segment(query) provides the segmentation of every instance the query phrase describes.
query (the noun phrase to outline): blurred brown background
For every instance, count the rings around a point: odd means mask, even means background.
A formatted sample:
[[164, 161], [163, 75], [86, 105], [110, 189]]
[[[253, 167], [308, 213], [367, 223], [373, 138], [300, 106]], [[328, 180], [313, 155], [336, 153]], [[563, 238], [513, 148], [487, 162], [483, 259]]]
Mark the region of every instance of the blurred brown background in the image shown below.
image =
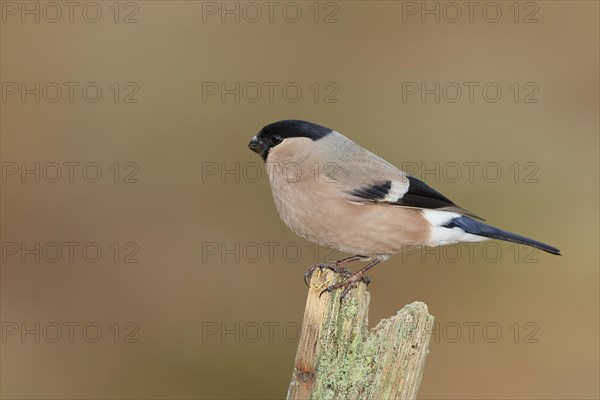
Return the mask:
[[424, 399], [471, 398], [599, 398], [598, 164], [599, 160], [598, 3], [585, 1], [481, 2], [471, 10], [463, 3], [374, 1], [235, 3], [183, 1], [75, 2], [71, 9], [61, 3], [1, 1], [1, 213], [1, 396], [8, 399], [161, 398], [283, 398], [287, 392], [306, 293], [301, 274], [311, 263], [332, 256], [295, 236], [277, 217], [264, 171], [256, 180], [260, 159], [246, 148], [249, 139], [266, 123], [288, 118], [307, 119], [338, 130], [398, 166], [404, 166], [461, 205], [495, 224], [559, 247], [565, 255], [557, 257], [502, 242], [484, 248], [463, 246], [394, 257], [371, 272], [371, 325], [416, 299], [426, 302], [437, 323], [419, 395]]

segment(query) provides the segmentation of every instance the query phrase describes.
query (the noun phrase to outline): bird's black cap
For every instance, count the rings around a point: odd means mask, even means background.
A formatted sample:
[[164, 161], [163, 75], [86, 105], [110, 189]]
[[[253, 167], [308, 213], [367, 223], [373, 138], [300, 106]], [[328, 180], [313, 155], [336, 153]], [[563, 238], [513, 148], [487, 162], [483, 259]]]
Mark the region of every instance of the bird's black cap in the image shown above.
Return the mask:
[[305, 121], [299, 120], [283, 120], [265, 126], [251, 141], [248, 146], [253, 151], [257, 152], [266, 162], [270, 150], [287, 138], [302, 137], [309, 138], [315, 141], [320, 139], [331, 133], [332, 129], [327, 128], [320, 125]]
[[332, 132], [332, 129], [310, 122], [301, 120], [284, 120], [272, 123], [266, 126], [259, 132], [258, 137], [268, 144], [271, 135], [278, 135], [282, 138], [303, 137], [309, 138], [313, 140], [317, 140], [322, 138]]

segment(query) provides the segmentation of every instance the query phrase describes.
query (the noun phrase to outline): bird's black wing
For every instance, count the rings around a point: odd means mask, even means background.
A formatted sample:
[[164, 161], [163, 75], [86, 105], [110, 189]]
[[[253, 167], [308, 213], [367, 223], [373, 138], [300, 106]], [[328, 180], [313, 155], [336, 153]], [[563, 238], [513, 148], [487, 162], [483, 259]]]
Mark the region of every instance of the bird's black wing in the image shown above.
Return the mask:
[[[395, 190], [395, 185], [393, 181], [387, 180], [364, 186], [353, 190], [348, 193], [360, 201], [384, 203], [391, 205], [416, 208], [429, 209], [435, 209], [455, 212], [480, 219], [483, 219], [458, 206], [449, 199], [425, 183], [412, 176], [407, 176], [408, 182], [408, 189], [402, 194]], [[406, 187], [406, 182], [402, 186]]]

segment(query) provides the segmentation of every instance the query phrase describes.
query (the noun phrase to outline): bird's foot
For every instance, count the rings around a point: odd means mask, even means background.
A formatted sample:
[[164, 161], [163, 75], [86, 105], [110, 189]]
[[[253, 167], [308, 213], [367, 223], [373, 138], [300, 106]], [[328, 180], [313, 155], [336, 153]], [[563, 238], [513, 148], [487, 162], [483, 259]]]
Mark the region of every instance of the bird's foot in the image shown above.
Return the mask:
[[344, 280], [335, 284], [329, 286], [322, 291], [319, 296], [320, 298], [325, 292], [329, 293], [336, 289], [343, 288], [342, 292], [340, 296], [340, 303], [350, 290], [357, 287], [360, 282], [364, 282], [367, 286], [370, 282], [370, 279], [366, 276], [364, 276], [364, 271], [359, 271], [349, 276]]
[[323, 271], [321, 270], [326, 269], [333, 271], [334, 273], [338, 273], [348, 277], [352, 276], [352, 272], [348, 269], [344, 267], [342, 267], [340, 262], [336, 261], [321, 263], [317, 263], [308, 268], [304, 274], [304, 280], [306, 285], [310, 287], [309, 282], [315, 270]]

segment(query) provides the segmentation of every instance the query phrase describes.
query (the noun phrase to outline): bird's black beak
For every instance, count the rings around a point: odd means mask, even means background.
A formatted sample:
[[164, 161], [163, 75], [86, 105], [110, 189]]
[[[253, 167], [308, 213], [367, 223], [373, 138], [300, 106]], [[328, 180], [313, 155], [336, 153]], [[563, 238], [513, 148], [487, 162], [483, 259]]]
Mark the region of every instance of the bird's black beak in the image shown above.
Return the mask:
[[248, 147], [253, 151], [260, 155], [265, 160], [268, 152], [267, 146], [256, 136], [254, 136], [250, 142], [249, 141]]

